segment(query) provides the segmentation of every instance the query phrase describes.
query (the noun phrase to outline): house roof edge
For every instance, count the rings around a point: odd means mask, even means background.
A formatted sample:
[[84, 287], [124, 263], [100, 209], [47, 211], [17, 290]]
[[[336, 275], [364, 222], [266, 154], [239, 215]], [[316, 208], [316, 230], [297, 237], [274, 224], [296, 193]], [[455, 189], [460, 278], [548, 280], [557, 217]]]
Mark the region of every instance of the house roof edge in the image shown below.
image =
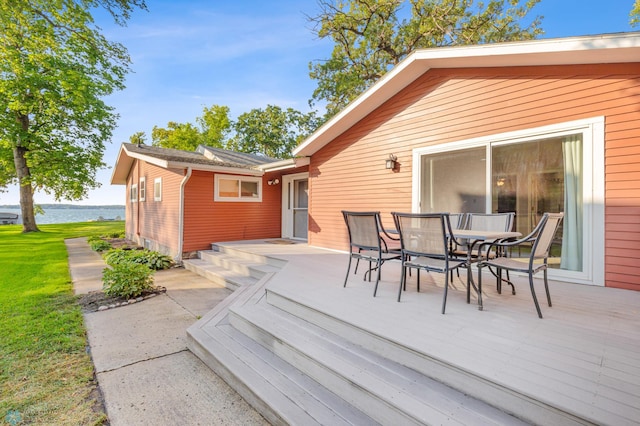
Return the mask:
[[618, 33], [510, 42], [491, 44], [420, 49], [413, 52], [372, 86], [322, 126], [292, 152], [297, 156], [310, 156], [334, 139], [410, 84], [430, 69], [439, 68], [475, 68], [521, 66], [570, 65], [583, 64], [640, 62], [640, 32]]

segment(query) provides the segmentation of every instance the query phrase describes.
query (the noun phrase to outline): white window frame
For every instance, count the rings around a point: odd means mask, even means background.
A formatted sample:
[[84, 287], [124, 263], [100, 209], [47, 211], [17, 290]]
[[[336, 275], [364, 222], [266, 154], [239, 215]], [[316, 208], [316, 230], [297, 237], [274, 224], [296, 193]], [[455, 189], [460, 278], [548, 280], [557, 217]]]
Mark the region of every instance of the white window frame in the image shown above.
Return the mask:
[[[221, 202], [262, 202], [262, 177], [238, 175], [217, 174], [215, 175], [214, 196], [214, 201]], [[219, 189], [220, 187], [219, 182], [221, 179], [226, 180], [238, 180], [240, 189], [242, 182], [256, 182], [258, 189], [258, 197], [241, 197], [239, 193], [237, 197], [224, 197], [219, 195]]]
[[137, 203], [138, 199], [138, 184], [136, 183], [132, 183], [130, 189], [130, 202], [133, 203]]
[[[162, 199], [162, 177], [159, 177], [154, 179], [154, 201], [158, 202], [163, 200]], [[159, 187], [159, 191], [155, 189]]]
[[142, 202], [146, 201], [146, 177], [140, 177], [139, 182], [139, 191], [138, 189], [139, 196], [139, 200]]
[[[604, 254], [605, 238], [604, 231], [605, 169], [604, 164], [605, 118], [601, 116], [591, 118], [486, 136], [444, 144], [414, 149], [412, 165], [412, 208], [414, 212], [420, 212], [421, 157], [425, 155], [486, 146], [486, 193], [491, 194], [491, 147], [496, 146], [579, 133], [583, 135], [583, 169], [585, 173], [583, 180], [583, 214], [584, 224], [583, 247], [583, 271], [571, 271], [556, 269], [549, 269], [549, 278], [584, 284], [604, 286]], [[491, 197], [487, 197], [486, 211], [491, 211]]]

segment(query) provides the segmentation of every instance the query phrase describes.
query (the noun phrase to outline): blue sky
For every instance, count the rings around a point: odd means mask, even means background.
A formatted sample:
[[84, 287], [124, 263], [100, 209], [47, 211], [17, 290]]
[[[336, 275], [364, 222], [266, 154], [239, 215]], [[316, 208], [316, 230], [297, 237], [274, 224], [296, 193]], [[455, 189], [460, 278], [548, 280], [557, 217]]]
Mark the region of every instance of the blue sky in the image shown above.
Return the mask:
[[[138, 131], [144, 131], [150, 140], [151, 130], [155, 124], [164, 128], [169, 121], [194, 123], [204, 108], [215, 104], [229, 106], [232, 118], [256, 108], [264, 108], [270, 103], [284, 108], [291, 107], [305, 112], [316, 83], [308, 77], [308, 65], [310, 61], [328, 58], [332, 47], [331, 43], [315, 38], [306, 17], [315, 15], [318, 10], [316, 0], [243, 0], [235, 2], [203, 0], [148, 0], [149, 12], [135, 12], [127, 27], [114, 26], [106, 16], [98, 16], [97, 21], [109, 39], [120, 42], [127, 47], [131, 56], [133, 73], [127, 77], [126, 89], [109, 97], [106, 102], [115, 108], [120, 117], [112, 139], [105, 152], [104, 162], [113, 167], [121, 142], [128, 142], [129, 136]], [[533, 14], [543, 16], [542, 27], [546, 32], [541, 38], [563, 37], [632, 31], [628, 16], [634, 0], [543, 0], [533, 9]], [[98, 179], [103, 186], [90, 192], [89, 198], [74, 204], [125, 204], [125, 190], [123, 186], [113, 186], [109, 184], [112, 169], [98, 172]], [[12, 187], [8, 192], [0, 193], [0, 204], [19, 204], [18, 188]], [[34, 196], [36, 204], [53, 203], [54, 199], [46, 194], [38, 193]]]

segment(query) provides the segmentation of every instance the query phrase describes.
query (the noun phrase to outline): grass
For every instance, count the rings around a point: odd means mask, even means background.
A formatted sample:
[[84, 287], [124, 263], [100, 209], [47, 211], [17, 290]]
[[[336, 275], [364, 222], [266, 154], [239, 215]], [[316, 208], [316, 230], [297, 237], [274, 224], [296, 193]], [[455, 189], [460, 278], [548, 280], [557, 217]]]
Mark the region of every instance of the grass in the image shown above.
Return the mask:
[[124, 230], [124, 222], [87, 222], [66, 224], [39, 225], [41, 232], [24, 234], [20, 225], [0, 226], [0, 340], [0, 424], [20, 424], [93, 425], [106, 423], [106, 415], [97, 404], [93, 365], [86, 351], [87, 342], [81, 310], [73, 293], [64, 238], [97, 235]]

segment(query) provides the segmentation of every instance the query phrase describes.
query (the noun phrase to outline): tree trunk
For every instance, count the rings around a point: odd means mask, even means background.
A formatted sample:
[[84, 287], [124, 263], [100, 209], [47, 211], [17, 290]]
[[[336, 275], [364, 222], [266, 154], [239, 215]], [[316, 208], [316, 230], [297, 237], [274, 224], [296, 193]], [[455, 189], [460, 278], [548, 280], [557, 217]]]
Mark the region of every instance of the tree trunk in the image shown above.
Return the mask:
[[38, 232], [39, 230], [36, 224], [35, 218], [33, 198], [33, 189], [31, 183], [29, 182], [30, 172], [29, 168], [27, 165], [25, 156], [26, 148], [17, 145], [13, 150], [16, 173], [18, 178], [20, 194], [20, 201], [23, 226], [23, 233], [30, 232]]

